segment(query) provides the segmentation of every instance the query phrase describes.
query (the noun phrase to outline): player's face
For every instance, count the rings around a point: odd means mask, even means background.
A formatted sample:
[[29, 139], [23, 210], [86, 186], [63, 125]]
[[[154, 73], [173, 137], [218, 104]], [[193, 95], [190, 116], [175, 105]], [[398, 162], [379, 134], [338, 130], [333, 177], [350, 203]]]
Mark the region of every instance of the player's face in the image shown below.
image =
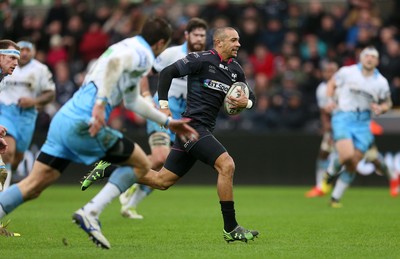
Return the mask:
[[227, 36], [222, 42], [223, 46], [222, 47], [222, 53], [223, 57], [228, 58], [237, 57], [239, 48], [240, 48], [239, 37], [238, 32], [235, 30], [226, 30], [226, 36]]
[[[10, 55], [0, 54], [0, 64], [2, 71], [3, 74], [11, 75], [16, 67], [18, 66], [18, 60], [20, 59], [13, 55]], [[8, 49], [14, 49], [13, 47], [9, 47]]]
[[186, 34], [186, 38], [189, 52], [196, 52], [205, 50], [206, 40], [206, 30], [203, 28], [197, 28]]
[[162, 40], [159, 40], [155, 47], [153, 48], [153, 52], [155, 56], [157, 56], [165, 50], [168, 46], [171, 40], [165, 41], [164, 39], [160, 39]]
[[21, 48], [20, 55], [19, 65], [22, 66], [26, 65], [29, 61], [33, 58], [34, 52], [31, 48]]
[[361, 57], [361, 62], [364, 69], [368, 70], [372, 70], [376, 68], [379, 62], [379, 60], [377, 56], [375, 55], [366, 54]]

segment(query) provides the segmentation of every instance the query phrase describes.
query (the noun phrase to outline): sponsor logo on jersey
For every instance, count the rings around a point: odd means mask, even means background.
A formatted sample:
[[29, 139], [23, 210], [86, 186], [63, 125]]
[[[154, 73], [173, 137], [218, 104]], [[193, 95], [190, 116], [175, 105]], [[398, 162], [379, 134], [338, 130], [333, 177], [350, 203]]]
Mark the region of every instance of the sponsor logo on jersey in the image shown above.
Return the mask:
[[7, 88], [12, 86], [21, 87], [25, 87], [30, 88], [32, 87], [32, 83], [28, 82], [14, 81], [5, 81], [4, 83]]
[[147, 61], [147, 56], [144, 52], [138, 51], [135, 52], [138, 54], [139, 58], [139, 67], [146, 67]]
[[232, 79], [232, 81], [236, 81], [237, 75], [236, 73], [232, 73], [231, 75]]
[[214, 74], [216, 73], [216, 69], [213, 65], [209, 65], [209, 70], [207, 70], [211, 73], [215, 73]]
[[199, 54], [195, 52], [194, 52], [189, 53], [195, 57], [195, 58], [199, 58], [201, 56]]
[[222, 83], [221, 82], [209, 79], [205, 79], [207, 80], [204, 80], [204, 84], [203, 85], [204, 87], [219, 91], [220, 91], [226, 94], [228, 91], [230, 87], [229, 85]]
[[228, 66], [222, 65], [224, 64], [219, 64], [219, 67], [224, 70], [227, 70], [228, 72]]
[[186, 58], [182, 58], [182, 62], [185, 64], [189, 63], [189, 60], [185, 57]]

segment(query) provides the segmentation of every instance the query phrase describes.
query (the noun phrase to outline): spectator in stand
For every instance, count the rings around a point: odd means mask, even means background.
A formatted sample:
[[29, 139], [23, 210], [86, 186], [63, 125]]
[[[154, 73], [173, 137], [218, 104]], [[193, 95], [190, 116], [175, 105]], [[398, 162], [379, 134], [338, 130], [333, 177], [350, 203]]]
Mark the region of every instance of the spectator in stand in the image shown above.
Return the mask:
[[320, 40], [324, 42], [328, 47], [332, 47], [335, 48], [339, 43], [344, 41], [345, 37], [345, 31], [338, 28], [336, 26], [335, 20], [332, 15], [328, 14], [326, 14], [322, 17], [321, 22], [321, 27], [317, 32], [316, 34]]
[[261, 7], [263, 11], [263, 17], [267, 19], [271, 18], [282, 19], [286, 19], [288, 11], [288, 1], [286, 0], [266, 0], [264, 4]]
[[[378, 34], [378, 28], [381, 26], [382, 22], [380, 18], [374, 15], [370, 9], [361, 9], [356, 11], [354, 15], [356, 17], [354, 23], [349, 17], [345, 23], [348, 28], [346, 42], [346, 46], [349, 50], [353, 50], [357, 45], [358, 41], [364, 42], [366, 39], [376, 37]], [[359, 34], [361, 30], [361, 35]]]
[[[297, 90], [289, 90], [284, 93], [285, 95], [285, 99], [286, 103], [285, 108], [280, 117], [281, 121], [282, 119], [283, 128], [287, 130], [301, 130], [305, 126], [308, 116], [307, 110], [305, 108], [302, 97], [302, 93]], [[291, 84], [294, 82], [286, 82]], [[286, 81], [292, 80], [291, 78]]]
[[258, 42], [261, 35], [261, 25], [259, 19], [256, 17], [247, 17], [249, 18], [245, 18], [240, 22], [241, 40], [241, 50], [246, 52], [247, 56], [253, 54], [255, 47]]
[[308, 8], [305, 8], [309, 11], [308, 12], [305, 16], [305, 18], [303, 30], [302, 34], [314, 34], [318, 32], [321, 28], [321, 20], [325, 13], [324, 8], [320, 1], [321, 0], [311, 0], [309, 3]]
[[53, 3], [53, 4], [48, 11], [46, 16], [45, 25], [48, 26], [54, 21], [58, 21], [63, 25], [67, 24], [67, 22], [69, 18], [69, 14], [68, 9], [66, 5], [64, 5], [62, 0], [54, 0]]
[[56, 99], [57, 107], [59, 108], [65, 104], [73, 95], [78, 89], [77, 85], [72, 81], [69, 68], [67, 62], [58, 62], [55, 66], [54, 73], [56, 89]]
[[204, 19], [209, 23], [207, 24], [212, 24], [212, 21], [216, 20], [217, 18], [222, 16], [227, 18], [229, 26], [236, 26], [238, 22], [239, 12], [233, 4], [228, 0], [211, 0], [203, 6], [203, 8], [200, 14], [200, 17]]
[[63, 43], [66, 48], [68, 55], [68, 59], [70, 63], [73, 75], [84, 68], [82, 62], [80, 58], [78, 49], [85, 30], [84, 24], [81, 16], [77, 15], [72, 15], [68, 21], [63, 39]]
[[273, 77], [275, 72], [274, 65], [274, 57], [273, 53], [271, 53], [265, 45], [261, 44], [257, 44], [254, 49], [254, 54], [250, 55], [249, 58], [249, 62], [252, 64], [254, 71], [255, 74], [265, 74], [268, 78], [272, 78]]
[[64, 47], [62, 38], [60, 35], [56, 34], [51, 37], [50, 42], [50, 48], [47, 54], [47, 58], [46, 62], [52, 71], [54, 71], [56, 65], [60, 62], [67, 62], [68, 60], [68, 54], [66, 48]]
[[304, 17], [303, 13], [302, 13], [300, 5], [297, 3], [290, 3], [288, 9], [288, 18], [284, 20], [284, 25], [286, 29], [296, 31], [301, 31], [302, 27], [303, 28], [305, 20]]
[[303, 41], [300, 46], [300, 54], [303, 61], [310, 61], [314, 63], [315, 67], [318, 67], [319, 63], [322, 59], [326, 57], [327, 49], [327, 45], [322, 41], [314, 34], [309, 34], [304, 37]]
[[280, 20], [275, 18], [271, 18], [266, 22], [266, 26], [265, 30], [263, 30], [260, 40], [261, 43], [266, 45], [271, 52], [275, 54], [278, 54], [280, 50], [282, 44], [284, 40], [285, 34], [285, 30]]
[[82, 40], [79, 46], [79, 52], [82, 58], [83, 62], [87, 65], [91, 60], [96, 59], [106, 50], [109, 45], [109, 35], [102, 31], [100, 23], [96, 21], [90, 23], [87, 33], [86, 31], [83, 36]]

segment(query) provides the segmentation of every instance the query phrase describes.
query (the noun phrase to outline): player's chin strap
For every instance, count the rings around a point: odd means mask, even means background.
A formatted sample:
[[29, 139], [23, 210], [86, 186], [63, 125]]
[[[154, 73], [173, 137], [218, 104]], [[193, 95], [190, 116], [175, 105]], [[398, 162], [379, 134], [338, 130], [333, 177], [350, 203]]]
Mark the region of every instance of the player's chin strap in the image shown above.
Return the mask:
[[20, 57], [20, 51], [15, 49], [0, 49], [0, 54], [14, 56], [19, 59]]

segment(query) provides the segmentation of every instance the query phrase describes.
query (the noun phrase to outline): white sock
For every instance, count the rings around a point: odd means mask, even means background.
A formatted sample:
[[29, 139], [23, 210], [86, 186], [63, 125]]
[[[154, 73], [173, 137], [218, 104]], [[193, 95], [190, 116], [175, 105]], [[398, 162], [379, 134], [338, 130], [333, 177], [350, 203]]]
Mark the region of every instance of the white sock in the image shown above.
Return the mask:
[[7, 215], [5, 211], [3, 210], [1, 206], [0, 207], [0, 219], [1, 219]]
[[318, 169], [316, 173], [316, 185], [318, 188], [322, 188], [322, 180], [326, 171], [325, 169]]
[[113, 184], [108, 182], [94, 198], [83, 207], [84, 210], [88, 213], [93, 216], [98, 217], [107, 205], [112, 202], [112, 200], [119, 196], [121, 193], [117, 186]]
[[126, 205], [127, 208], [136, 208], [139, 202], [140, 203], [148, 194], [138, 186], [137, 189], [129, 200]]
[[3, 187], [3, 191], [7, 189], [10, 185], [12, 176], [11, 164], [6, 164], [5, 166], [7, 170], [7, 177], [5, 183]]
[[334, 189], [332, 193], [331, 197], [337, 200], [340, 200], [342, 197], [345, 191], [349, 186], [349, 184], [344, 182], [339, 178], [340, 179], [337, 179]]

